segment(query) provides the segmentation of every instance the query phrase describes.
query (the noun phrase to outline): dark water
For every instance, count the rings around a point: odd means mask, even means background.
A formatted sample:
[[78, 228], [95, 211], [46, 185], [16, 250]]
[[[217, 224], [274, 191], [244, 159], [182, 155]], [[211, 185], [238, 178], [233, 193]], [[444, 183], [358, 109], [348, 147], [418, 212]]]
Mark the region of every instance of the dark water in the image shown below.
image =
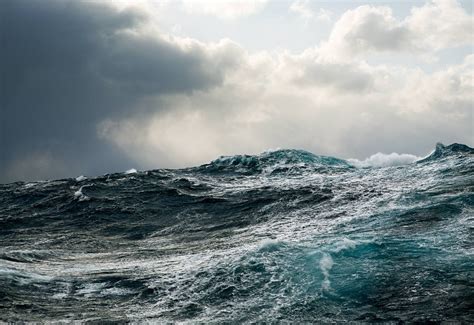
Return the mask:
[[0, 321], [120, 320], [125, 321], [239, 322], [280, 321], [302, 322], [385, 321], [447, 321], [474, 322], [474, 149], [462, 145], [438, 146], [431, 156], [419, 162], [397, 167], [373, 168], [355, 168], [346, 161], [295, 150], [267, 152], [259, 156], [239, 156], [222, 158], [201, 167], [178, 170], [159, 170], [126, 174], [114, 174], [83, 180], [68, 179], [53, 181], [0, 185]]

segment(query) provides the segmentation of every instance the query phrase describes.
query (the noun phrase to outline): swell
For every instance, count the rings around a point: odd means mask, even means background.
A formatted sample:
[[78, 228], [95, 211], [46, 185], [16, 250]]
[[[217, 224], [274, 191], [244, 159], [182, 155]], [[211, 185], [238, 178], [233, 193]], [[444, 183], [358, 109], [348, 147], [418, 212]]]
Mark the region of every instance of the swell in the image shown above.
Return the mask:
[[474, 266], [472, 260], [472, 237], [474, 205], [474, 163], [472, 151], [460, 146], [438, 146], [429, 159], [407, 165], [373, 168], [354, 168], [344, 161], [299, 151], [276, 151], [257, 156], [224, 158], [206, 165], [182, 170], [161, 170], [33, 183], [0, 184], [0, 320], [5, 321], [81, 321], [234, 322], [345, 322], [349, 321], [386, 322], [472, 322], [473, 282], [469, 272]]
[[198, 167], [197, 172], [218, 173], [233, 172], [247, 175], [264, 173], [267, 174], [274, 174], [294, 172], [309, 170], [317, 170], [321, 172], [331, 170], [338, 170], [335, 168], [347, 168], [351, 166], [345, 161], [337, 158], [325, 156], [319, 156], [303, 150], [288, 149], [284, 150], [269, 151], [256, 156], [248, 155], [223, 156], [205, 165]]

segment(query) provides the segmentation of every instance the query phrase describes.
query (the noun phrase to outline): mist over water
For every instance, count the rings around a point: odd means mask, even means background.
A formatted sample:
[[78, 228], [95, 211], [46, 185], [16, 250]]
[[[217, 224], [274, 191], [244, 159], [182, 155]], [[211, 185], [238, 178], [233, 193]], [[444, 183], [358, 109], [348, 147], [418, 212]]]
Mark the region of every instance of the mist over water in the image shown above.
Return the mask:
[[373, 156], [363, 162], [320, 156], [298, 150], [279, 150], [252, 156], [221, 157], [203, 166], [177, 170], [130, 171], [93, 178], [81, 177], [73, 179], [0, 185], [0, 321], [61, 321], [74, 320], [226, 322], [291, 321], [298, 322], [389, 321], [449, 321], [474, 322], [473, 238], [474, 220], [474, 149], [458, 144], [447, 146], [438, 144], [431, 155], [422, 159], [410, 155]]

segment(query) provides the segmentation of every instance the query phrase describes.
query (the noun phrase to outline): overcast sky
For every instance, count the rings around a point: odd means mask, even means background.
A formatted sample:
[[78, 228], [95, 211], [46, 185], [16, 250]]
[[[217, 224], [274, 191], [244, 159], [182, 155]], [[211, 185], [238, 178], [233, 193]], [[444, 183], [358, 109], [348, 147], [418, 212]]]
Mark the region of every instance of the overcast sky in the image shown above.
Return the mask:
[[474, 144], [473, 94], [474, 32], [472, 1], [316, 1], [298, 0], [280, 1], [252, 0], [210, 1], [206, 0], [120, 1], [2, 0], [0, 4], [1, 59], [0, 182], [94, 175], [130, 169], [175, 168], [205, 163], [221, 155], [252, 154], [275, 148], [300, 148], [319, 154], [361, 159], [378, 152], [398, 152], [422, 156], [430, 152], [437, 142]]

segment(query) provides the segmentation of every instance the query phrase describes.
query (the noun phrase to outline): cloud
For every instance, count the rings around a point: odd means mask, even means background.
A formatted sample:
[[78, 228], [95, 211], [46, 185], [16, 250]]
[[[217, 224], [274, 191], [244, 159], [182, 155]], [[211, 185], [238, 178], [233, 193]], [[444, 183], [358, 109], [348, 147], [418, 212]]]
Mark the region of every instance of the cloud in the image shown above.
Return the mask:
[[[30, 152], [24, 155], [19, 159], [14, 160], [11, 164], [9, 164], [3, 172], [5, 176], [7, 176], [6, 180], [40, 180], [51, 179], [60, 175], [69, 175], [71, 168], [78, 167], [65, 164], [65, 162], [61, 160], [57, 160], [51, 152], [45, 151], [40, 152]], [[54, 165], [54, 170], [51, 169]]]
[[385, 7], [359, 6], [358, 9], [346, 11], [336, 23], [331, 33], [328, 41], [324, 46], [324, 50], [329, 51], [338, 56], [347, 55], [351, 56], [371, 51], [378, 51], [403, 50], [411, 48], [411, 32], [393, 17], [391, 8]]
[[363, 92], [374, 87], [374, 69], [362, 63], [329, 62], [322, 60], [317, 52], [308, 51], [299, 56], [288, 56], [285, 58], [286, 62], [285, 68], [293, 74], [293, 80], [298, 86], [311, 87], [318, 87], [324, 89], [332, 89], [338, 92], [342, 91], [349, 92]]
[[333, 57], [337, 59], [352, 58], [356, 55], [378, 52], [405, 52], [419, 54], [434, 52], [443, 49], [472, 44], [473, 17], [466, 12], [456, 1], [446, 0], [429, 2], [421, 7], [412, 8], [410, 15], [403, 20], [396, 19], [390, 7], [382, 6], [360, 6], [355, 9], [346, 11], [335, 24], [328, 40], [321, 47], [321, 51], [328, 57]]
[[466, 12], [456, 0], [436, 0], [426, 4], [421, 7], [412, 9], [411, 14], [404, 23], [416, 36], [416, 42], [421, 42], [418, 46], [425, 49], [440, 50], [440, 49], [466, 45], [472, 45], [474, 25], [474, 17]]
[[[226, 83], [209, 91], [168, 97], [168, 105], [174, 108], [166, 112], [154, 114], [145, 120], [134, 118], [111, 122], [102, 136], [141, 161], [148, 168], [156, 165], [158, 156], [166, 156], [166, 160], [160, 160], [161, 166], [183, 167], [206, 162], [218, 156], [240, 153], [258, 153], [270, 148], [302, 148], [316, 153], [346, 157], [364, 158], [375, 152], [408, 152], [418, 155], [423, 155], [430, 151], [436, 141], [472, 143], [472, 106], [471, 58], [467, 57], [463, 64], [429, 74], [420, 70], [397, 67], [372, 66], [356, 62], [342, 66], [327, 62], [314, 62], [314, 53], [309, 52], [303, 55], [281, 54], [277, 57], [269, 55], [246, 56], [239, 69], [229, 76]], [[314, 66], [321, 70], [314, 73], [324, 75], [302, 87], [301, 81], [293, 78], [300, 71], [310, 70]], [[357, 83], [346, 85], [343, 70], [352, 71], [359, 79], [359, 73], [369, 86], [358, 89]], [[406, 161], [405, 156], [400, 159]]]
[[[1, 72], [3, 80], [8, 80], [2, 87], [1, 180], [14, 180], [14, 176], [9, 175], [8, 170], [16, 169], [21, 159], [29, 160], [32, 152], [49, 156], [50, 164], [41, 164], [43, 170], [37, 175], [53, 175], [57, 177], [86, 172], [97, 173], [129, 167], [130, 160], [117, 158], [121, 153], [107, 143], [97, 139], [96, 129], [98, 123], [110, 116], [116, 117], [140, 114], [150, 108], [150, 98], [166, 94], [189, 93], [206, 90], [219, 85], [224, 81], [226, 72], [236, 66], [234, 45], [227, 41], [206, 45], [193, 40], [166, 38], [147, 26], [148, 18], [146, 13], [132, 8], [121, 10], [106, 4], [55, 0], [37, 2], [19, 1], [2, 1], [2, 41]], [[67, 172], [56, 166], [60, 164], [72, 166]], [[153, 103], [153, 111], [167, 109]]]
[[234, 19], [255, 14], [263, 9], [269, 0], [182, 0], [186, 11], [192, 14], [197, 14], [210, 15], [222, 19]]
[[[362, 159], [376, 152], [406, 152], [424, 156], [436, 142], [462, 142], [472, 146], [473, 55], [467, 56], [464, 61], [432, 72], [398, 65], [370, 64], [364, 61], [364, 55], [371, 52], [419, 52], [438, 49], [430, 41], [413, 43], [423, 32], [420, 16], [443, 5], [458, 13], [456, 3], [431, 3], [412, 11], [405, 20], [397, 20], [388, 7], [363, 6], [345, 13], [336, 24], [327, 42], [297, 54], [284, 51], [251, 53], [230, 40], [208, 43], [165, 35], [158, 29], [150, 13], [140, 7], [54, 0], [35, 2], [17, 0], [3, 2], [1, 26], [3, 44], [1, 74], [7, 80], [2, 89], [0, 181], [87, 175], [138, 168], [181, 167], [204, 163], [218, 156], [240, 153], [258, 153], [270, 148], [301, 148], [320, 154]], [[429, 35], [446, 46], [465, 44], [464, 36], [443, 36], [444, 29], [434, 29], [440, 35]]]
[[317, 11], [313, 9], [309, 0], [296, 0], [290, 6], [289, 10], [299, 15], [303, 19], [307, 22], [313, 19], [316, 20], [328, 22], [331, 20], [332, 12], [326, 9], [321, 8]]

